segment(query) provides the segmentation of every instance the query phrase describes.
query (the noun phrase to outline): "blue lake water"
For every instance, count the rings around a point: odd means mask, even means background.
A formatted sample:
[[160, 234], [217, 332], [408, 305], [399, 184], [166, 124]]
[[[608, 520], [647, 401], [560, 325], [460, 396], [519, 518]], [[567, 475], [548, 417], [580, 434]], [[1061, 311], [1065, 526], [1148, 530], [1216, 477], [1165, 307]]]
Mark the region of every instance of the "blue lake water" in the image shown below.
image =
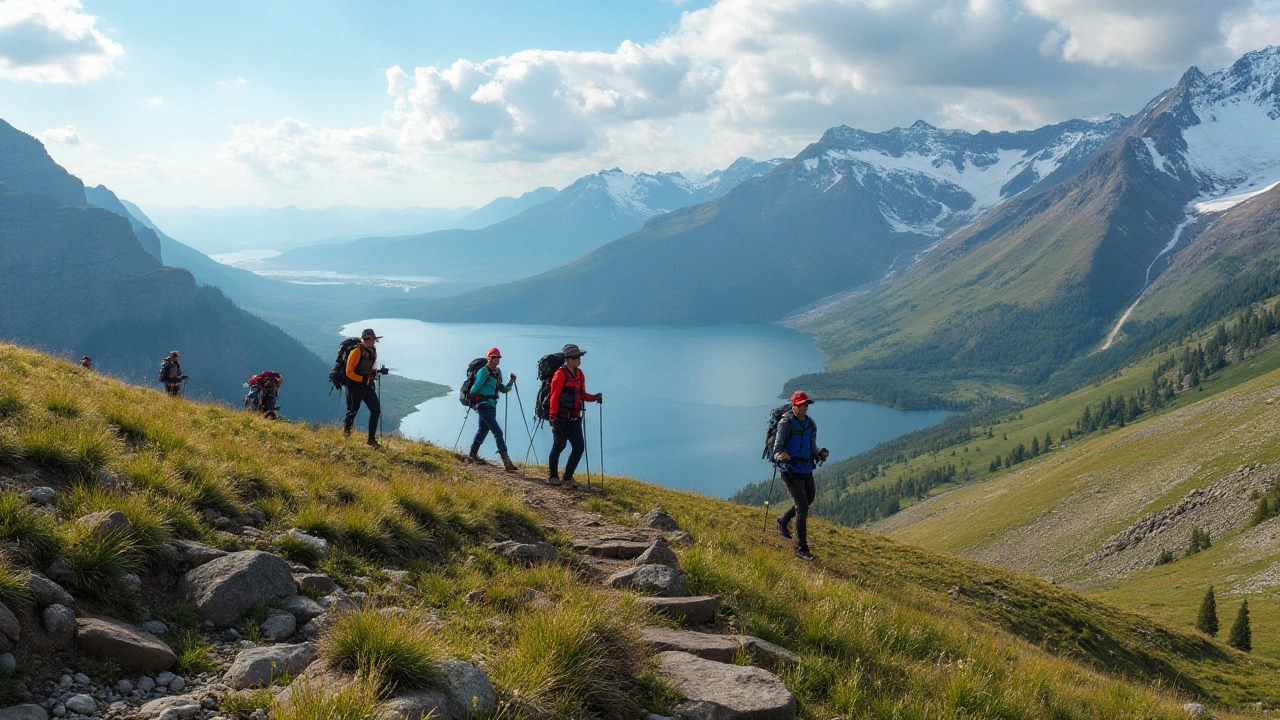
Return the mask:
[[[399, 426], [404, 435], [452, 448], [462, 428], [458, 449], [466, 451], [476, 428], [474, 412], [462, 429], [466, 409], [456, 398], [468, 362], [496, 345], [503, 352], [502, 371], [517, 374], [520, 397], [531, 428], [533, 405], [537, 392], [536, 365], [538, 358], [572, 341], [587, 351], [582, 367], [590, 393], [603, 393], [604, 470], [611, 474], [623, 474], [716, 496], [728, 496], [746, 484], [770, 476], [771, 466], [760, 458], [768, 410], [783, 403], [778, 396], [788, 378], [821, 370], [824, 360], [812, 336], [775, 325], [750, 325], [699, 327], [569, 327], [492, 324], [442, 324], [403, 319], [372, 319], [349, 324], [342, 333], [352, 335], [370, 326], [385, 338], [379, 344], [379, 359], [400, 376], [449, 384], [456, 392], [423, 403]], [[819, 444], [830, 449], [834, 460], [857, 454], [880, 442], [942, 421], [949, 414], [943, 411], [902, 411], [863, 402], [832, 401], [816, 403], [810, 410], [819, 427]], [[530, 445], [515, 391], [498, 407], [500, 419], [507, 411], [507, 435], [512, 457], [520, 463]], [[600, 411], [594, 404], [587, 406], [587, 441], [592, 473], [600, 471]], [[529, 461], [545, 465], [551, 438], [545, 428], [536, 435]], [[488, 457], [497, 457], [492, 438], [481, 450]], [[586, 462], [578, 468], [579, 480], [585, 481]]]

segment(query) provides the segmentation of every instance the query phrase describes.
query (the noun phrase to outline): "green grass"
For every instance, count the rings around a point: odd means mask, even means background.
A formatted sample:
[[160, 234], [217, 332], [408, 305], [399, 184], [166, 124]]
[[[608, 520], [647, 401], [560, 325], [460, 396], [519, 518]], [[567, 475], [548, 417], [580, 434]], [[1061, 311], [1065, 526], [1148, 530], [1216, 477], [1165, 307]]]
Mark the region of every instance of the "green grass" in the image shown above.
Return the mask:
[[343, 669], [357, 673], [376, 673], [388, 687], [403, 689], [420, 689], [437, 687], [441, 679], [439, 668], [441, 649], [435, 636], [427, 626], [408, 616], [380, 614], [372, 607], [346, 612], [339, 616], [322, 644], [321, 655]]
[[180, 674], [188, 676], [211, 672], [217, 668], [210, 654], [213, 644], [199, 631], [187, 628], [176, 628], [167, 633], [166, 639], [177, 656], [176, 671]]
[[55, 519], [32, 507], [15, 492], [0, 492], [0, 542], [15, 543], [17, 552], [32, 562], [39, 565], [53, 559], [62, 549], [65, 542]]
[[355, 681], [334, 692], [318, 685], [306, 684], [291, 691], [290, 703], [274, 702], [270, 717], [274, 720], [379, 720], [382, 716], [379, 705], [385, 682], [375, 673], [366, 673], [357, 677]]
[[32, 599], [32, 594], [26, 583], [31, 574], [0, 554], [0, 602], [12, 610], [19, 610], [27, 608], [30, 604]]

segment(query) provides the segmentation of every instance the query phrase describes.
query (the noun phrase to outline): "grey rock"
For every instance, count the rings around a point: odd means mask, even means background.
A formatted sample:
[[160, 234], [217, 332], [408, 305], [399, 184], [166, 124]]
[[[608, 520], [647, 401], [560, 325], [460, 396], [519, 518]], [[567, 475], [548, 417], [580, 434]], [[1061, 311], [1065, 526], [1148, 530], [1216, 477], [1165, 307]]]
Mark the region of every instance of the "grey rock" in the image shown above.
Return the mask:
[[70, 566], [64, 558], [57, 558], [48, 565], [45, 569], [45, 574], [54, 581], [61, 584], [71, 584], [75, 579], [74, 574]]
[[298, 623], [305, 623], [323, 614], [325, 610], [319, 603], [304, 595], [295, 595], [280, 601], [282, 609], [292, 614], [296, 619]]
[[268, 616], [260, 625], [261, 632], [267, 637], [274, 641], [280, 641], [293, 635], [297, 628], [297, 619], [290, 613], [283, 610], [272, 610]]
[[142, 586], [142, 580], [137, 574], [129, 572], [122, 575], [120, 581], [123, 588], [129, 593], [135, 595], [140, 594]]
[[796, 699], [779, 678], [763, 669], [710, 661], [682, 652], [667, 651], [659, 654], [659, 673], [686, 697], [676, 708], [675, 717], [690, 720], [794, 720], [796, 713]]
[[607, 581], [607, 586], [619, 589], [632, 589], [666, 597], [679, 597], [687, 595], [683, 573], [678, 570], [664, 565], [652, 564], [638, 566], [620, 571], [610, 576]]
[[12, 653], [5, 652], [7, 653], [0, 654], [0, 672], [7, 674], [11, 674], [16, 670], [17, 664], [16, 659]]
[[644, 627], [641, 631], [642, 638], [647, 647], [657, 652], [668, 651], [684, 652], [707, 660], [730, 663], [740, 648], [745, 649], [751, 656], [754, 665], [771, 669], [799, 665], [799, 657], [782, 647], [753, 636], [739, 635], [721, 635], [685, 630], [655, 627]]
[[720, 596], [696, 596], [692, 597], [665, 598], [661, 597], [644, 597], [636, 599], [639, 606], [653, 612], [678, 620], [682, 620], [686, 624], [698, 625], [710, 623], [714, 621], [720, 602]]
[[185, 688], [186, 684], [185, 678], [181, 676], [176, 676], [167, 684], [171, 692], [179, 692]]
[[213, 527], [217, 530], [230, 533], [234, 535], [238, 535], [242, 534], [243, 529], [241, 525], [232, 519], [225, 517], [218, 517], [213, 523]]
[[0, 720], [48, 720], [48, 715], [45, 709], [39, 705], [31, 704], [24, 704], [5, 708], [0, 711]]
[[21, 626], [15, 615], [2, 603], [0, 603], [0, 633], [15, 643], [19, 641]]
[[634, 559], [644, 553], [649, 548], [646, 543], [627, 540], [611, 539], [580, 541], [574, 544], [574, 552], [612, 559]]
[[76, 627], [74, 610], [62, 604], [52, 604], [44, 609], [41, 616], [46, 633], [51, 642], [59, 646], [70, 644], [74, 638]]
[[177, 659], [173, 651], [161, 639], [141, 629], [118, 620], [107, 618], [78, 618], [76, 622], [76, 644], [85, 653], [113, 660], [123, 669], [144, 672], [161, 671], [173, 666]]
[[329, 543], [324, 539], [305, 533], [300, 529], [295, 527], [287, 531], [286, 535], [313, 548], [322, 555], [329, 553]]
[[127, 679], [122, 679], [116, 683], [115, 688], [118, 692], [125, 694], [132, 692], [134, 689], [134, 684]]
[[651, 546], [647, 548], [643, 554], [637, 558], [637, 564], [641, 565], [648, 564], [660, 564], [675, 568], [679, 568], [679, 562], [677, 556], [663, 538], [657, 538]]
[[664, 537], [669, 543], [679, 545], [686, 545], [694, 543], [694, 537], [688, 532], [681, 530], [664, 534]]
[[558, 556], [558, 552], [555, 547], [546, 542], [530, 543], [520, 543], [512, 541], [506, 541], [490, 545], [491, 548], [509, 559], [528, 562], [548, 560], [555, 560]]
[[440, 667], [443, 677], [441, 689], [437, 691], [411, 691], [398, 693], [386, 702], [384, 709], [386, 720], [423, 720], [429, 717], [433, 720], [462, 720], [466, 718], [487, 716], [496, 706], [496, 694], [485, 671], [468, 663], [451, 659], [443, 662]]
[[650, 713], [647, 718], [647, 720], [671, 720], [671, 718], [659, 715], [655, 713]]
[[316, 617], [304, 624], [298, 633], [305, 640], [314, 642], [319, 640], [326, 630], [332, 621], [330, 615], [325, 614]]
[[149, 693], [156, 688], [155, 680], [148, 676], [142, 676], [137, 683], [137, 689], [143, 693]]
[[67, 711], [64, 705], [60, 703], [56, 703], [51, 713], [56, 717], [62, 717], [66, 715]]
[[268, 647], [246, 649], [240, 652], [225, 675], [223, 681], [228, 686], [238, 689], [267, 685], [286, 676], [296, 676], [304, 670], [315, 660], [316, 654], [314, 647], [309, 643], [292, 645], [276, 645]]
[[140, 623], [140, 627], [149, 632], [158, 636], [166, 634], [168, 630], [167, 624], [157, 620], [149, 620]]
[[125, 535], [132, 531], [132, 525], [124, 514], [118, 510], [110, 509], [89, 514], [78, 519], [77, 523], [93, 536], [100, 537], [111, 535]]
[[99, 485], [109, 489], [121, 487], [125, 484], [117, 473], [104, 468], [100, 468], [94, 472]]
[[368, 602], [368, 596], [366, 592], [357, 591], [348, 593], [335, 593], [322, 598], [318, 602], [324, 609], [339, 612], [347, 610], [360, 608]]
[[178, 593], [193, 603], [196, 612], [203, 618], [223, 627], [232, 625], [248, 610], [259, 603], [282, 599], [297, 594], [289, 565], [279, 556], [259, 551], [244, 551], [227, 555], [204, 564], [186, 573], [179, 582]]
[[46, 606], [54, 604], [59, 604], [70, 607], [74, 604], [73, 596], [57, 583], [42, 575], [33, 572], [28, 578], [27, 586], [40, 606]]
[[64, 703], [67, 710], [84, 715], [90, 715], [97, 711], [97, 704], [94, 698], [90, 695], [81, 693], [74, 695]]
[[313, 573], [294, 575], [295, 581], [301, 591], [311, 592], [323, 596], [334, 592], [337, 588], [336, 583], [326, 575]]
[[1207, 707], [1201, 704], [1192, 702], [1184, 704], [1183, 709], [1190, 717], [1200, 717], [1207, 716], [1209, 713]]
[[157, 686], [168, 686], [177, 676], [171, 672], [165, 671], [157, 674], [155, 679]]
[[74, 683], [81, 685], [88, 685], [92, 684], [92, 680], [86, 674], [82, 673], [76, 673], [73, 677]]
[[181, 718], [190, 718], [201, 712], [203, 708], [199, 699], [189, 696], [170, 696], [153, 700], [143, 705], [139, 710], [140, 717], [145, 718], [163, 717], [167, 713], [172, 713], [172, 717]]
[[658, 529], [667, 532], [677, 531], [681, 529], [677, 521], [671, 515], [661, 508], [656, 508], [643, 515], [640, 519], [641, 525]]
[[49, 505], [53, 503], [56, 497], [56, 492], [53, 488], [45, 486], [28, 488], [20, 493], [20, 497], [24, 500], [30, 503], [44, 505]]
[[165, 546], [174, 549], [182, 559], [184, 563], [191, 567], [198, 567], [218, 558], [225, 557], [228, 553], [222, 550], [210, 547], [200, 543], [180, 540], [168, 541]]
[[785, 667], [799, 666], [800, 657], [785, 648], [765, 640], [751, 636], [736, 636], [752, 656], [754, 665], [775, 670]]

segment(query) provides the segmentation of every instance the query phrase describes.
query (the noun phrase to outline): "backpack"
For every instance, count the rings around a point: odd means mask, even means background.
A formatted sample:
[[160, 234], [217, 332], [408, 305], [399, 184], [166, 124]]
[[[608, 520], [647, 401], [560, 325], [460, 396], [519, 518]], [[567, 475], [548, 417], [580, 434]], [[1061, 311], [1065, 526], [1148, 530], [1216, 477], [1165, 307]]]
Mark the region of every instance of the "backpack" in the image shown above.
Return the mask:
[[565, 357], [563, 353], [553, 353], [545, 355], [539, 359], [537, 366], [537, 374], [540, 382], [540, 386], [535, 403], [535, 418], [546, 421], [550, 421], [550, 382], [556, 371], [564, 365]]
[[158, 376], [158, 382], [167, 384], [173, 381], [169, 378], [170, 370], [172, 366], [172, 361], [167, 358], [162, 361]]
[[346, 368], [346, 364], [351, 350], [361, 343], [360, 338], [345, 338], [340, 345], [337, 356], [329, 374], [329, 380], [335, 389], [340, 390], [344, 389], [347, 383]]
[[762, 458], [768, 460], [772, 460], [772, 450], [777, 433], [777, 428], [782, 419], [791, 409], [792, 405], [788, 404], [772, 409], [770, 412], [766, 428], [766, 435]]
[[472, 360], [468, 365], [465, 379], [460, 388], [459, 393], [459, 401], [464, 405], [468, 407], [473, 407], [472, 388], [474, 384], [475, 378], [480, 368], [487, 365], [488, 359], [483, 357]]

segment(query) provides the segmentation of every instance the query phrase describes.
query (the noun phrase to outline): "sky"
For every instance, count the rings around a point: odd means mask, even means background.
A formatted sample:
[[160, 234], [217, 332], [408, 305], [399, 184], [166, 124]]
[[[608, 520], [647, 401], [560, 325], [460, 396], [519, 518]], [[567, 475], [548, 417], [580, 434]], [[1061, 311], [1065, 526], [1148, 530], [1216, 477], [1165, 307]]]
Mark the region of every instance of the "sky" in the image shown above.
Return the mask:
[[874, 131], [923, 121], [971, 131], [1026, 129], [1075, 117], [1135, 113], [1194, 64], [1207, 71], [1227, 65], [1245, 52], [1280, 43], [1280, 0], [503, 0], [385, 2], [122, 0], [0, 0], [0, 118], [42, 140], [55, 160], [91, 185], [102, 183], [143, 206], [361, 206], [384, 207], [477, 205], [545, 185], [559, 187], [597, 170], [709, 172], [745, 155], [759, 159], [793, 156], [828, 128], [843, 124]]

